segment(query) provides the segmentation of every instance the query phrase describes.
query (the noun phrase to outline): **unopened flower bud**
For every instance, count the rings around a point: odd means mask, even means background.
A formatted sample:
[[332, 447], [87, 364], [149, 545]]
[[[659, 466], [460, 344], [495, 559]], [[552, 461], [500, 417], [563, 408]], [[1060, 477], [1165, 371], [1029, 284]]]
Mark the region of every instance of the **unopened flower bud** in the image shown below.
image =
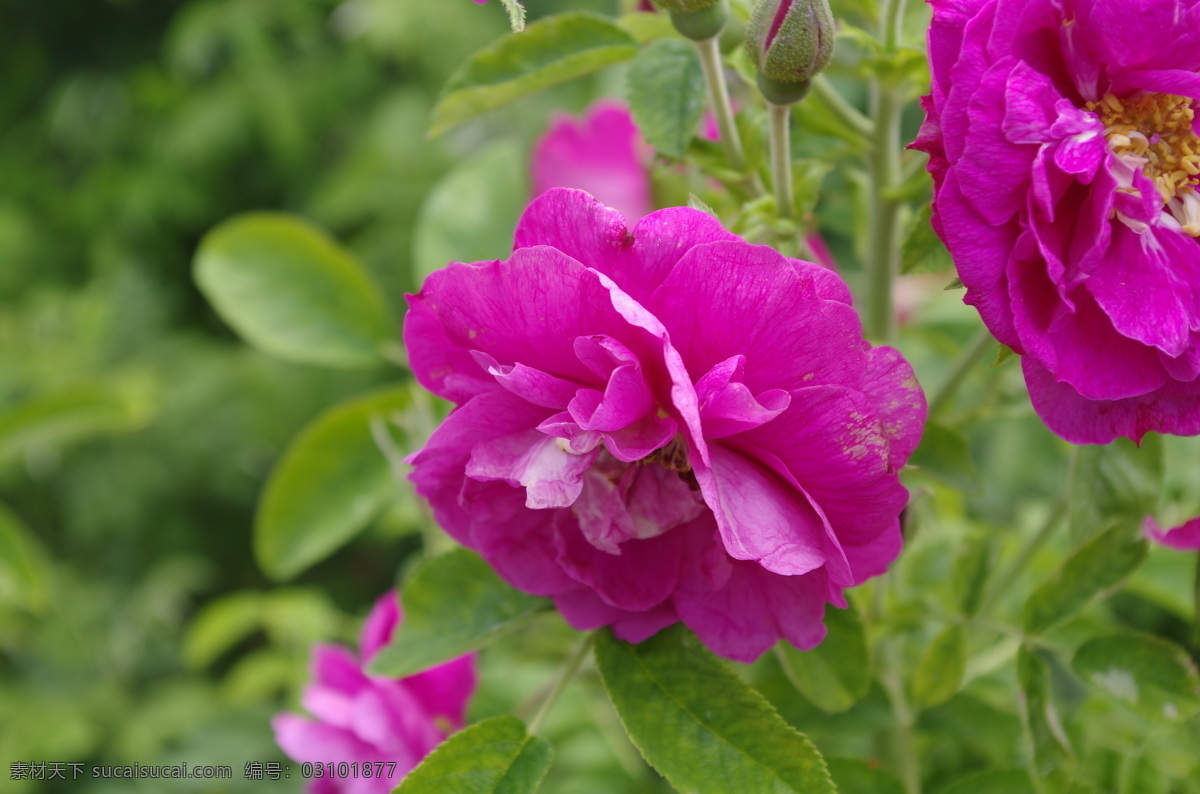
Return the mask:
[[714, 37], [724, 29], [728, 16], [728, 0], [652, 0], [655, 6], [669, 13], [673, 26], [684, 36], [697, 42]]
[[805, 95], [813, 77], [826, 67], [832, 58], [835, 36], [835, 26], [828, 0], [760, 0], [753, 10], [747, 29], [747, 51], [758, 70], [758, 85], [769, 102], [784, 105], [794, 103]]

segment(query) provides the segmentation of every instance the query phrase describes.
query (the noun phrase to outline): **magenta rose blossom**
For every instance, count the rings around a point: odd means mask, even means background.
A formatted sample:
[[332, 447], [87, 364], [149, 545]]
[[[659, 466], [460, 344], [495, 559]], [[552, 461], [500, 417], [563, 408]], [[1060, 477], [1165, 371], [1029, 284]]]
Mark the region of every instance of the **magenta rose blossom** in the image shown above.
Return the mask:
[[926, 401], [910, 367], [894, 349], [866, 344], [846, 286], [834, 272], [740, 240], [703, 212], [685, 208], [659, 210], [628, 229], [622, 216], [581, 191], [552, 190], [530, 204], [516, 230], [514, 250], [507, 260], [452, 265], [429, 276], [419, 294], [410, 296], [404, 335], [413, 370], [422, 385], [458, 405], [414, 457], [411, 478], [449, 534], [480, 554], [517, 588], [554, 599], [564, 617], [580, 631], [611, 625], [618, 636], [636, 643], [681, 620], [716, 653], [749, 662], [782, 638], [806, 650], [822, 641], [825, 604], [847, 605], [842, 590], [883, 572], [901, 549], [900, 516], [908, 497], [896, 474], [920, 440]]
[[651, 181], [642, 152], [645, 146], [626, 106], [614, 100], [602, 100], [592, 105], [585, 118], [578, 121], [566, 114], [556, 114], [547, 132], [535, 145], [531, 160], [533, 193], [535, 197], [554, 187], [576, 188], [589, 192], [599, 200], [631, 219], [638, 219], [652, 210]]
[[387, 644], [402, 619], [395, 590], [380, 598], [365, 622], [360, 642], [361, 658], [342, 646], [322, 645], [314, 648], [313, 682], [304, 688], [300, 702], [316, 720], [285, 712], [271, 720], [277, 743], [294, 761], [313, 763], [383, 763], [384, 777], [338, 777], [313, 780], [308, 789], [315, 794], [382, 794], [391, 791], [399, 781], [453, 730], [462, 727], [466, 704], [475, 686], [474, 657], [463, 657], [407, 678], [397, 680], [368, 676], [363, 669], [372, 657]]
[[934, 226], [950, 250], [967, 294], [994, 335], [1021, 355], [1033, 406], [1051, 429], [1074, 443], [1107, 443], [1119, 435], [1137, 440], [1148, 431], [1190, 435], [1200, 433], [1200, 278], [1200, 142], [1195, 111], [1200, 90], [1200, 0], [931, 0], [935, 13], [928, 37], [933, 92], [923, 100], [928, 119], [914, 147], [930, 153], [929, 170], [935, 181]]
[[1165, 531], [1152, 516], [1146, 516], [1143, 523], [1143, 530], [1146, 537], [1155, 542], [1173, 549], [1181, 551], [1200, 551], [1200, 517], [1194, 518], [1177, 527]]

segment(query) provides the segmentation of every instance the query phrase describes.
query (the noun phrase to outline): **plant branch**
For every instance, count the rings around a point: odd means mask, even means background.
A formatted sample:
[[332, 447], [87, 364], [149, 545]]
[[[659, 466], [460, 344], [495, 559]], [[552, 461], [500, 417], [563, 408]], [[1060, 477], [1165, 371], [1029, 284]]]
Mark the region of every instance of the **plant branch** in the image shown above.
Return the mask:
[[811, 82], [810, 92], [822, 101], [840, 121], [855, 132], [867, 139], [873, 138], [874, 132], [874, 125], [870, 119], [846, 101], [824, 75], [817, 75]]
[[582, 664], [593, 644], [595, 639], [595, 631], [587, 635], [567, 660], [558, 679], [529, 725], [528, 730], [530, 734], [537, 734], [541, 729], [549, 713]]
[[868, 288], [865, 312], [865, 322], [868, 334], [880, 343], [888, 343], [894, 335], [893, 283], [899, 269], [899, 213], [904, 203], [893, 196], [900, 174], [900, 119], [902, 108], [900, 97], [895, 89], [877, 81], [872, 86], [872, 106], [874, 122], [874, 134], [868, 164], [870, 180], [870, 226], [868, 248]]
[[892, 641], [884, 640], [880, 645], [880, 681], [887, 695], [893, 712], [894, 720], [890, 733], [892, 750], [899, 768], [900, 775], [906, 794], [921, 794], [921, 780], [914, 734], [916, 717], [907, 700], [902, 679], [899, 675], [899, 661]]
[[1036, 532], [1028, 538], [1015, 559], [997, 577], [992, 585], [985, 594], [978, 610], [979, 615], [985, 614], [1027, 568], [1029, 563], [1045, 543], [1050, 539], [1061, 520], [1065, 517], [1069, 500], [1065, 497], [1058, 500], [1050, 514]]
[[1193, 646], [1195, 650], [1200, 651], [1200, 552], [1196, 553], [1197, 561], [1197, 565], [1195, 577], [1194, 592], [1194, 610], [1193, 621], [1194, 623]]
[[934, 393], [929, 403], [929, 415], [931, 419], [941, 414], [950, 404], [966, 377], [990, 346], [993, 340], [991, 333], [986, 327], [982, 327], [963, 349], [949, 374]]

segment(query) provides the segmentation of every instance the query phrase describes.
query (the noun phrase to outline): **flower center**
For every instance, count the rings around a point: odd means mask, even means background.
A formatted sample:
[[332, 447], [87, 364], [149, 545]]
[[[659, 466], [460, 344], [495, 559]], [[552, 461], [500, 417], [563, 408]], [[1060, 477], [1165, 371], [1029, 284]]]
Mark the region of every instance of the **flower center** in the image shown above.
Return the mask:
[[688, 461], [686, 445], [680, 437], [678, 435], [666, 445], [657, 449], [641, 460], [637, 461], [638, 465], [659, 464], [668, 470], [678, 472], [682, 474], [690, 473], [692, 469]]
[[1200, 183], [1200, 140], [1193, 129], [1195, 114], [1190, 97], [1152, 93], [1121, 100], [1109, 93], [1098, 102], [1087, 102], [1086, 109], [1095, 112], [1106, 127], [1106, 138], [1112, 153], [1140, 169], [1155, 185], [1166, 208], [1179, 220], [1184, 232], [1194, 237], [1200, 237], [1200, 195], [1196, 192]]

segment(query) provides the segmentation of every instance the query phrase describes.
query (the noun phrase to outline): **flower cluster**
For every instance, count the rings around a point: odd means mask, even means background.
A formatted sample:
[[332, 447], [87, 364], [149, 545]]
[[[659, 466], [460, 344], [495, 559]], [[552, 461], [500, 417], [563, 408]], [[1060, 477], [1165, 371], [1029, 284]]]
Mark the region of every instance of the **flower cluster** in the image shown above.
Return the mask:
[[384, 769], [395, 772], [389, 777], [315, 778], [309, 789], [314, 794], [382, 794], [389, 791], [449, 733], [463, 725], [466, 704], [476, 685], [473, 657], [463, 657], [408, 678], [396, 680], [369, 676], [363, 670], [372, 657], [388, 643], [402, 619], [395, 590], [380, 598], [365, 622], [360, 641], [361, 659], [348, 649], [326, 644], [315, 648], [312, 668], [313, 682], [304, 689], [300, 702], [316, 720], [289, 713], [277, 715], [272, 722], [277, 743], [294, 760], [307, 763], [348, 762], [385, 764]]
[[683, 207], [653, 212], [629, 231], [622, 216], [580, 191], [555, 189], [532, 202], [516, 230], [514, 251], [507, 260], [452, 265], [431, 275], [410, 302], [404, 334], [412, 369], [422, 385], [458, 406], [414, 457], [411, 478], [442, 526], [461, 543], [478, 551], [515, 587], [554, 599], [565, 618], [580, 630], [611, 625], [619, 637], [637, 642], [680, 620], [716, 652], [732, 659], [751, 661], [781, 638], [808, 649], [822, 640], [824, 605], [846, 606], [842, 590], [883, 572], [901, 549], [900, 514], [908, 499], [897, 473], [920, 440], [926, 402], [910, 368], [894, 349], [866, 344], [845, 283], [828, 270], [740, 240], [705, 213]]
[[1196, 114], [1200, 84], [1200, 1], [1178, 0], [931, 0], [935, 11], [928, 39], [933, 92], [923, 100], [928, 118], [915, 147], [930, 153], [929, 169], [936, 183], [934, 225], [952, 254], [968, 296], [993, 334], [1020, 354], [1034, 407], [1053, 431], [1075, 443], [1106, 443], [1121, 435], [1137, 440], [1148, 431], [1200, 434], [1200, 140]]

